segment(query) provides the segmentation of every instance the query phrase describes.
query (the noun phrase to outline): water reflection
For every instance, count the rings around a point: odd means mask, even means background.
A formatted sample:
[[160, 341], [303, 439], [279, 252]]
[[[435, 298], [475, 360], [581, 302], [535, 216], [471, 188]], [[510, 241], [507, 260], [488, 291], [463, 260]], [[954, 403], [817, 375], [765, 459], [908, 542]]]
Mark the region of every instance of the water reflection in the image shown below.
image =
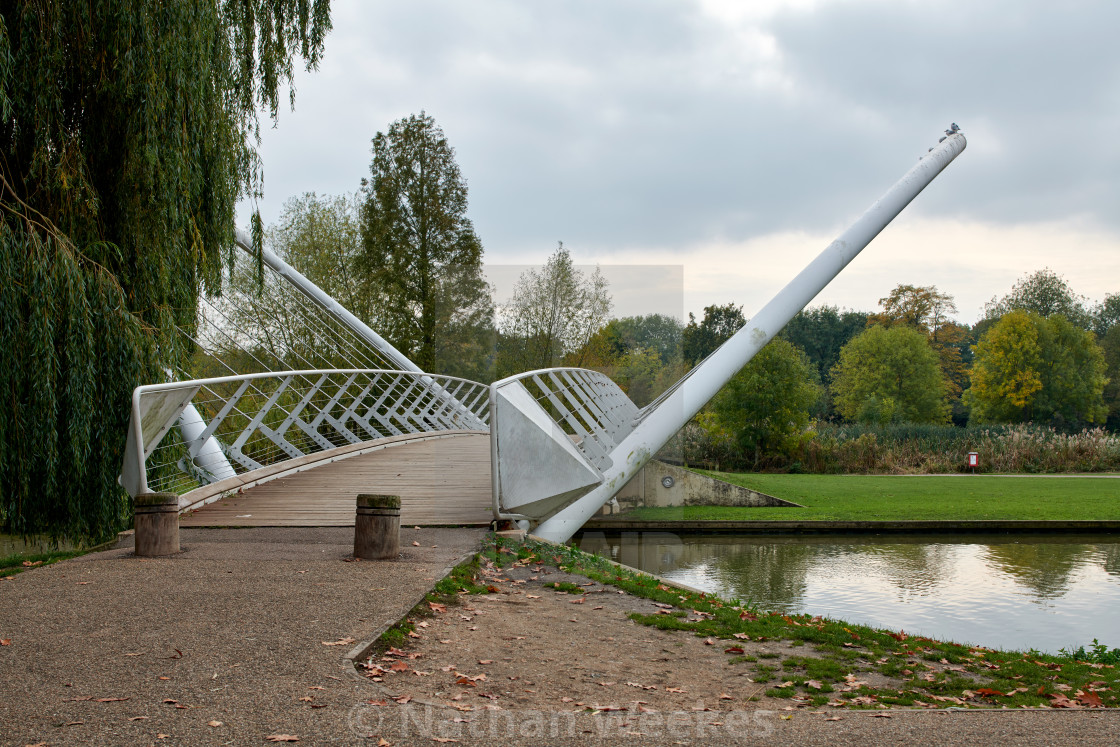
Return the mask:
[[1120, 543], [1112, 536], [1059, 537], [1032, 535], [961, 536], [793, 537], [717, 535], [682, 535], [632, 532], [619, 535], [588, 533], [579, 539], [580, 547], [629, 565], [725, 595], [755, 602], [762, 608], [786, 612], [808, 612], [980, 645], [1053, 651], [1086, 643], [1095, 637], [1113, 646], [1120, 646]]

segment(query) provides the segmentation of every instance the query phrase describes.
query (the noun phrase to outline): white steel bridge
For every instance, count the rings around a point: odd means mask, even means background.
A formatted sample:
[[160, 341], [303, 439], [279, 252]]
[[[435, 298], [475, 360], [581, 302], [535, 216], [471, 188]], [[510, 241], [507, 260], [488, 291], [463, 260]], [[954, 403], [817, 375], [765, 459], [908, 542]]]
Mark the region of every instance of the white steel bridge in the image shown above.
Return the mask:
[[[357, 493], [388, 493], [402, 497], [402, 524], [486, 524], [493, 520], [525, 521], [538, 536], [564, 542], [623, 487], [797, 312], [803, 308], [965, 148], [966, 140], [954, 125], [944, 138], [750, 320], [746, 326], [649, 406], [639, 409], [614, 382], [601, 373], [580, 369], [550, 369], [519, 374], [490, 385], [423, 372], [370, 328], [274, 254], [264, 249], [265, 279], [255, 293], [239, 289], [236, 274], [223, 298], [204, 300], [198, 328], [188, 339], [212, 377], [194, 378], [186, 371], [168, 371], [168, 381], [135, 389], [121, 483], [132, 496], [150, 492], [178, 493], [182, 525], [320, 526], [353, 524]], [[238, 245], [250, 252], [248, 238], [239, 234]]]

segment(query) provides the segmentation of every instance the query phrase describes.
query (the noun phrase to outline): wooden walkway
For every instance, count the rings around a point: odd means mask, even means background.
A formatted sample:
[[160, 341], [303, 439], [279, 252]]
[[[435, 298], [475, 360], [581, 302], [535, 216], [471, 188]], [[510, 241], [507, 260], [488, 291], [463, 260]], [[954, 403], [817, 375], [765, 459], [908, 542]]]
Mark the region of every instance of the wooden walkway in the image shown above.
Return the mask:
[[491, 465], [489, 435], [477, 433], [461, 433], [399, 443], [391, 443], [375, 451], [341, 459], [252, 487], [180, 516], [180, 526], [353, 526], [357, 493], [399, 494], [402, 502], [401, 525], [486, 525], [492, 520]]

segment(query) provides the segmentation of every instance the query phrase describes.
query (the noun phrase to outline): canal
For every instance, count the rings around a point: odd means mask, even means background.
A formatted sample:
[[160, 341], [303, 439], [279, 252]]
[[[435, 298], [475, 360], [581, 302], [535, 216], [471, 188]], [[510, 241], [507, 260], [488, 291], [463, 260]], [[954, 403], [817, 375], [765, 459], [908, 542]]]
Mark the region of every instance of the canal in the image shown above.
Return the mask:
[[820, 615], [935, 638], [988, 647], [1056, 652], [1061, 648], [1088, 647], [1094, 637], [1110, 647], [1120, 647], [1120, 540], [1114, 535], [1001, 534], [997, 535], [852, 535], [796, 536], [707, 534], [693, 535], [655, 532], [586, 533], [576, 540], [581, 548], [627, 565], [727, 597], [750, 601], [763, 610]]

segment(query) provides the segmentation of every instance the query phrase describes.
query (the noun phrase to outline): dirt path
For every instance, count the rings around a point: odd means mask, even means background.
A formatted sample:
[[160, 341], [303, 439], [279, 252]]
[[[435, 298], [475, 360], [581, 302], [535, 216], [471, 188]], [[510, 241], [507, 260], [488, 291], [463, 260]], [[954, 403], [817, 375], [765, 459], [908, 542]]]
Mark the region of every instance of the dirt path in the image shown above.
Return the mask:
[[[977, 744], [978, 735], [1015, 734], [1014, 743], [1061, 744], [1075, 731], [1086, 744], [1115, 744], [1120, 713], [997, 712], [948, 714], [945, 710], [865, 711], [811, 705], [805, 700], [766, 697], [765, 690], [781, 684], [781, 661], [807, 652], [786, 642], [706, 640], [686, 631], [665, 631], [631, 621], [629, 613], [668, 613], [664, 606], [544, 565], [489, 572], [490, 594], [462, 597], [461, 605], [435, 609], [430, 617], [416, 618], [415, 635], [406, 646], [369, 659], [366, 675], [381, 694], [356, 712], [356, 722], [376, 737], [452, 739], [472, 743], [511, 737], [544, 743], [576, 743], [590, 739], [633, 744], [762, 743], [795, 735], [805, 743], [932, 743], [921, 735], [931, 729], [943, 744]], [[873, 687], [903, 686], [885, 677], [862, 673], [846, 686], [854, 690], [874, 676]], [[574, 594], [547, 586], [554, 583], [579, 585], [584, 593]], [[759, 666], [777, 669], [776, 676], [762, 685]], [[730, 646], [742, 647], [742, 653], [727, 654]], [[728, 662], [736, 655], [752, 661]]]

